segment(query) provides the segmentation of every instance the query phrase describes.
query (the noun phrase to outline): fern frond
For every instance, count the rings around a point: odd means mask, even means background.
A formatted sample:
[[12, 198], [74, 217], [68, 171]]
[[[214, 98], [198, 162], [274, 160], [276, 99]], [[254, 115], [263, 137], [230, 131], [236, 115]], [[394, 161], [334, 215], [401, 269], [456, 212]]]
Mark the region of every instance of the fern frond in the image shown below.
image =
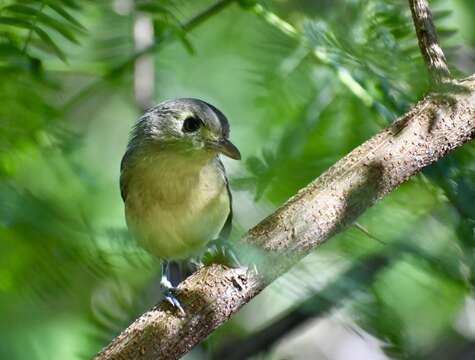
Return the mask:
[[[57, 57], [66, 63], [67, 57], [63, 50], [61, 40], [55, 36], [59, 35], [64, 39], [75, 44], [79, 44], [78, 37], [84, 33], [84, 28], [80, 23], [71, 13], [72, 8], [74, 12], [78, 7], [75, 1], [62, 1], [47, 0], [43, 1], [35, 0], [28, 0], [26, 1], [13, 1], [4, 6], [0, 7], [0, 28], [4, 35], [3, 40], [10, 39], [10, 45], [22, 50], [26, 57], [38, 57], [37, 54], [33, 55], [38, 50], [44, 53], [50, 51]], [[36, 49], [30, 49], [31, 46]]]

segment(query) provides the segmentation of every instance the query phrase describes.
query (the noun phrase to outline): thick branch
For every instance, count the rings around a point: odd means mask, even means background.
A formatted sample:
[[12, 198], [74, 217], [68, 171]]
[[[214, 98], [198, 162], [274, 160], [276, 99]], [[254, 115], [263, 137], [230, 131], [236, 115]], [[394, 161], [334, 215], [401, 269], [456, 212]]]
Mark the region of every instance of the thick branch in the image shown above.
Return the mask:
[[350, 297], [353, 293], [366, 287], [373, 281], [377, 274], [397, 258], [399, 253], [389, 255], [387, 250], [381, 253], [372, 254], [362, 259], [358, 260], [350, 267], [336, 280], [317, 293], [314, 294], [296, 306], [284, 316], [275, 321], [261, 330], [250, 335], [249, 337], [224, 344], [213, 356], [213, 359], [218, 359], [235, 360], [246, 359], [261, 352], [266, 351], [281, 340], [285, 336], [309, 320], [323, 315]]
[[[305, 325], [307, 321], [320, 317], [347, 301], [356, 293], [367, 288], [380, 274], [406, 255], [410, 255], [427, 265], [437, 274], [463, 287], [464, 282], [458, 273], [454, 272], [448, 260], [440, 256], [436, 257], [407, 241], [412, 237], [412, 229], [408, 233], [402, 233], [395, 239], [391, 239], [390, 244], [383, 247], [379, 252], [370, 254], [358, 259], [336, 279], [295, 306], [287, 314], [267, 325], [259, 331], [250, 334], [246, 337], [228, 341], [212, 352], [212, 359], [240, 360], [249, 358], [260, 353], [268, 351], [290, 333]], [[437, 211], [426, 216], [419, 221], [420, 226], [427, 225], [427, 221], [432, 221], [434, 216], [438, 216]]]
[[450, 82], [452, 78], [450, 73], [444, 53], [439, 43], [437, 33], [432, 19], [432, 15], [427, 0], [409, 0], [412, 15], [417, 35], [419, 46], [423, 56], [431, 78], [433, 82], [437, 85]]
[[475, 76], [459, 84], [468, 87], [468, 92], [455, 94], [451, 97], [427, 96], [397, 121], [354, 150], [302, 190], [274, 213], [248, 232], [241, 241], [240, 248], [248, 246], [265, 255], [264, 260], [257, 258], [261, 271], [258, 276], [255, 272], [230, 269], [217, 265], [202, 268], [179, 286], [179, 298], [185, 309], [187, 316], [180, 316], [166, 303], [161, 303], [140, 317], [106, 347], [95, 359], [173, 359], [178, 358], [204, 339], [215, 329], [303, 256], [351, 223], [377, 200], [396, 188], [400, 184], [429, 164], [436, 161], [450, 151], [472, 139], [475, 135]]

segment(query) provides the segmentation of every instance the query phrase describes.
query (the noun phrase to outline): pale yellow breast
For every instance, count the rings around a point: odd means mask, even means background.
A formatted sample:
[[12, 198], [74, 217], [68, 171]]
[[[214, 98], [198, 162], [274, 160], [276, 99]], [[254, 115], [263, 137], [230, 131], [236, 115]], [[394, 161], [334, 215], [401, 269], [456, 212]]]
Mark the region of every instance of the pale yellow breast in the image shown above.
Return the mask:
[[229, 214], [230, 204], [223, 175], [219, 170], [214, 160], [210, 160], [202, 163], [186, 159], [166, 157], [153, 162], [153, 166], [140, 166], [134, 169], [128, 187], [128, 194], [125, 203], [126, 218], [129, 227], [139, 243], [156, 256], [168, 259], [186, 258], [201, 250], [207, 242], [216, 238], [223, 226]]

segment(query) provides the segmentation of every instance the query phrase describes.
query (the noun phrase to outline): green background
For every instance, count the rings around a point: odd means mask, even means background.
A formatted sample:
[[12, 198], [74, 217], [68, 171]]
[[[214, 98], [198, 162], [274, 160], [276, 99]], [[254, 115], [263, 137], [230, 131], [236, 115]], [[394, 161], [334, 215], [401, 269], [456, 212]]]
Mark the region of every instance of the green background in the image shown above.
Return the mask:
[[[235, 225], [232, 236], [237, 238], [352, 149], [394, 120], [430, 89], [412, 25], [408, 4], [402, 0], [346, 0], [237, 2], [207, 19], [189, 34], [179, 26], [208, 7], [212, 1], [126, 1], [29, 0], [0, 2], [0, 359], [80, 359], [89, 358], [138, 315], [158, 300], [158, 262], [137, 247], [127, 234], [118, 184], [120, 163], [131, 127], [142, 111], [133, 97], [133, 67], [120, 65], [133, 58], [133, 22], [139, 11], [154, 21], [157, 47], [153, 53], [155, 89], [153, 103], [173, 97], [199, 97], [219, 107], [231, 121], [231, 140], [242, 150], [242, 162], [225, 161], [235, 199]], [[368, 211], [358, 221], [368, 232], [352, 227], [325, 244], [273, 284], [188, 356], [192, 359], [206, 359], [228, 341], [248, 337], [317, 292], [331, 305], [323, 314], [321, 301], [305, 308], [309, 321], [259, 356], [271, 359], [301, 359], [308, 355], [332, 359], [345, 358], [337, 347], [376, 358], [462, 358], [475, 344], [474, 302], [473, 298], [475, 225], [475, 147], [471, 142], [407, 182]], [[471, 0], [431, 1], [437, 27], [453, 74], [461, 78], [475, 72], [475, 3]], [[378, 253], [388, 261], [374, 272], [365, 259]], [[354, 265], [369, 269], [372, 278], [352, 276]], [[275, 15], [295, 28], [294, 35], [285, 34], [285, 23], [273, 21]], [[322, 291], [332, 285], [341, 291]], [[266, 9], [267, 21], [258, 10]]]

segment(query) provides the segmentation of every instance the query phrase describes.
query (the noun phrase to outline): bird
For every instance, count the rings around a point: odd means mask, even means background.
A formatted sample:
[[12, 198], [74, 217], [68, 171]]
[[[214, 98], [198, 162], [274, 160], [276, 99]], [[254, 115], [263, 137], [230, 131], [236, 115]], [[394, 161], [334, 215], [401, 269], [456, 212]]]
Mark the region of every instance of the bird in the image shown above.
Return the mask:
[[183, 308], [175, 295], [177, 286], [185, 277], [180, 272], [180, 265], [202, 254], [213, 240], [225, 247], [231, 230], [233, 217], [232, 204], [232, 196], [221, 155], [237, 160], [241, 159], [240, 151], [229, 139], [230, 129], [229, 122], [225, 115], [214, 106], [202, 100], [194, 98], [179, 98], [164, 101], [146, 111], [133, 126], [127, 147], [120, 166], [120, 191], [124, 203], [126, 223], [130, 233], [143, 248], [162, 261], [160, 289], [166, 300], [184, 314]]

